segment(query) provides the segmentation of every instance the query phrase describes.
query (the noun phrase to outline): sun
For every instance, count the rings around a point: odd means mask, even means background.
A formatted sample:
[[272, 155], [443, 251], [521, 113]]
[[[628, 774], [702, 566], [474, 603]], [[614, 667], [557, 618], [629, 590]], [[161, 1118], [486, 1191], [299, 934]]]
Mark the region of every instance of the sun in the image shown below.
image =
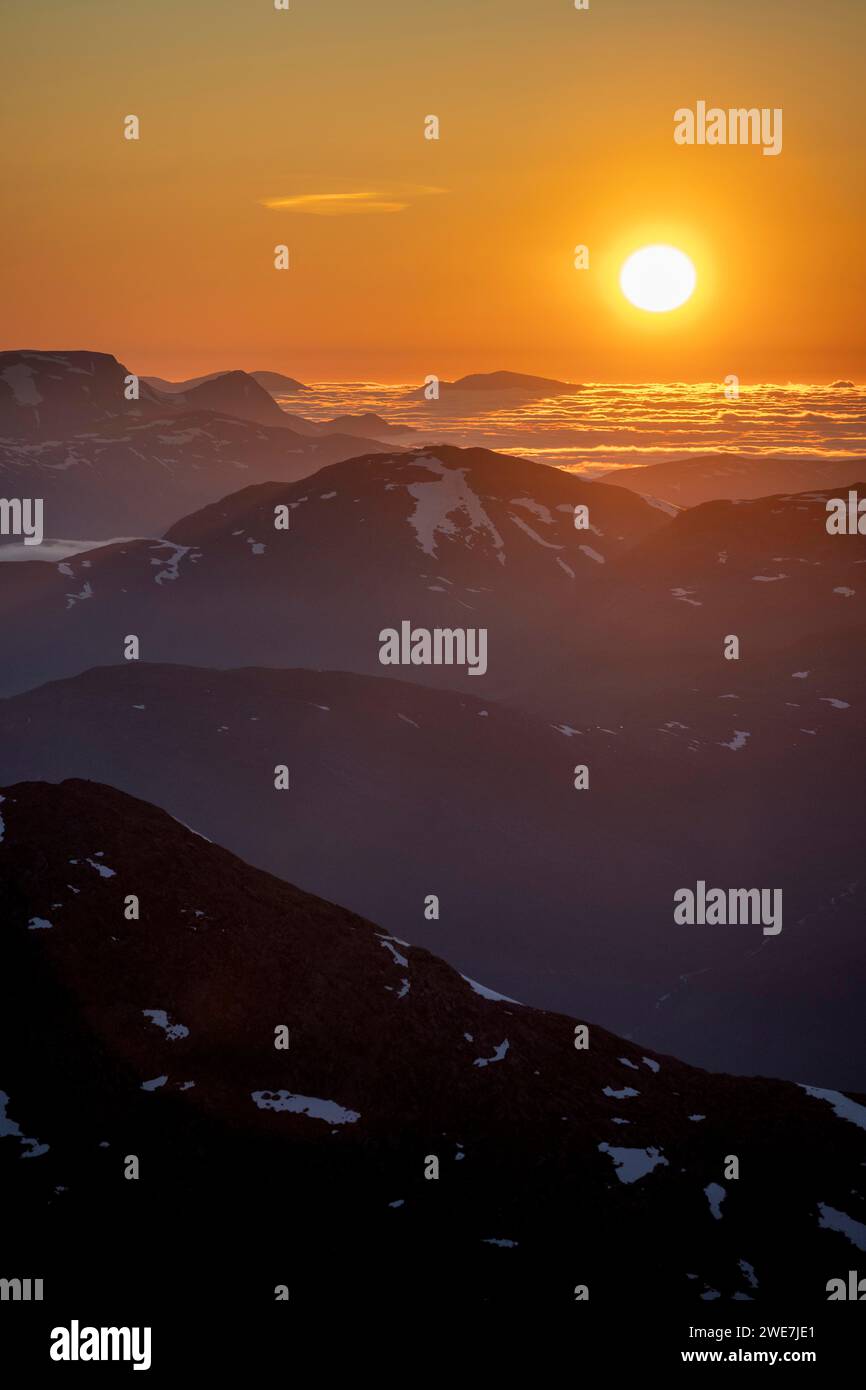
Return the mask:
[[697, 275], [693, 263], [685, 253], [669, 245], [657, 244], [644, 247], [632, 253], [625, 261], [620, 272], [619, 283], [625, 297], [637, 308], [654, 313], [668, 312], [679, 307], [691, 297], [697, 282]]

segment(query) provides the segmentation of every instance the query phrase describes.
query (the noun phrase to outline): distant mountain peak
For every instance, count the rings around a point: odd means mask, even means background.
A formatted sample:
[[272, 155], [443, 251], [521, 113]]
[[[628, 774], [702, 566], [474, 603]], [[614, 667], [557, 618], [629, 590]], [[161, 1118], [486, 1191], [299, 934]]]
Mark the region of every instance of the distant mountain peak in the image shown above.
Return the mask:
[[298, 380], [279, 372], [267, 370], [257, 370], [249, 373], [260, 385], [273, 394], [285, 394], [306, 391], [310, 388]]
[[250, 374], [238, 369], [206, 379], [184, 391], [174, 393], [168, 398], [190, 409], [211, 409], [223, 414], [232, 415], [264, 424], [289, 427], [284, 413], [268, 391]]
[[[206, 382], [213, 381], [221, 377], [235, 374], [240, 369], [226, 369], [191, 378], [175, 381], [151, 375], [142, 378], [155, 388], [163, 392], [174, 394], [190, 390]], [[277, 372], [267, 371], [242, 372], [242, 374], [253, 378], [270, 394], [287, 394], [295, 392], [305, 391], [309, 388], [295, 379]]]
[[[464, 376], [454, 381], [443, 380], [439, 382], [440, 392], [446, 395], [460, 392], [497, 394], [503, 392], [511, 392], [529, 396], [539, 397], [578, 393], [584, 389], [582, 385], [531, 375], [500, 370], [488, 373], [475, 373]], [[426, 399], [424, 386], [410, 392], [413, 399]]]
[[401, 437], [417, 433], [417, 430], [407, 426], [391, 423], [374, 413], [369, 412], [360, 414], [346, 414], [324, 422], [323, 428], [381, 440], [393, 435]]

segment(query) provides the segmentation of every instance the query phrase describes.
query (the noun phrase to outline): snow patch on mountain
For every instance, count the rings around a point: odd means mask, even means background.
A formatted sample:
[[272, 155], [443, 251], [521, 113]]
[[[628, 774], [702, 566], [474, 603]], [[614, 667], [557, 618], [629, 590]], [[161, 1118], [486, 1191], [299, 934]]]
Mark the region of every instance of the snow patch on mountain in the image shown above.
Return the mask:
[[213, 843], [209, 838], [180, 820], [176, 817], [172, 817], [175, 822], [180, 825], [186, 830], [208, 843]]
[[604, 556], [591, 547], [581, 544], [578, 548], [589, 558], [597, 563], [602, 564], [606, 562]]
[[259, 1109], [302, 1114], [333, 1124], [342, 1124], [355, 1123], [360, 1117], [360, 1113], [344, 1107], [333, 1101], [295, 1094], [281, 1090], [276, 1092], [258, 1091], [251, 1093], [251, 1097]]
[[538, 535], [528, 523], [513, 514], [509, 514], [509, 519], [534, 541], [538, 544], [545, 548], [559, 550], [563, 548], [560, 544], [548, 542]]
[[814, 1087], [807, 1085], [800, 1086], [811, 1097], [825, 1101], [832, 1107], [834, 1113], [838, 1118], [846, 1120], [866, 1131], [866, 1107], [855, 1102], [841, 1092]]
[[866, 1251], [866, 1225], [855, 1220], [843, 1212], [823, 1203], [818, 1203], [819, 1227], [832, 1230], [844, 1235], [851, 1244], [862, 1251]]
[[510, 1047], [509, 1039], [505, 1039], [499, 1046], [495, 1048], [491, 1057], [487, 1058], [478, 1058], [474, 1060], [473, 1065], [482, 1068], [499, 1061], [503, 1060]]
[[67, 610], [72, 608], [78, 602], [84, 601], [93, 597], [93, 588], [89, 581], [86, 581], [81, 591], [77, 594], [66, 594], [67, 604]]
[[25, 1137], [18, 1124], [8, 1116], [7, 1109], [10, 1097], [4, 1092], [0, 1090], [0, 1138], [7, 1137], [17, 1138], [26, 1151], [20, 1157], [25, 1158], [31, 1158], [41, 1156], [49, 1150], [49, 1145], [41, 1143], [34, 1138]]
[[669, 516], [676, 516], [681, 509], [675, 505], [650, 494], [639, 493], [638, 495], [649, 505], [663, 512]]
[[720, 746], [725, 747], [733, 751], [737, 751], [745, 746], [752, 733], [748, 731], [743, 731], [735, 730], [731, 741], [721, 741]]
[[43, 398], [36, 388], [33, 369], [25, 363], [20, 363], [6, 368], [2, 373], [2, 379], [12, 391], [15, 398], [16, 405], [26, 407], [39, 405], [43, 402]]
[[380, 944], [386, 949], [390, 951], [396, 963], [404, 967], [408, 967], [409, 963], [408, 958], [398, 951], [393, 943], [395, 939], [388, 937], [380, 936], [377, 937]]
[[[108, 878], [116, 876], [116, 872], [104, 864], [98, 863], [93, 858], [88, 858], [85, 862], [95, 869], [102, 878]], [[97, 852], [96, 858], [101, 857], [102, 852]]]
[[165, 1010], [146, 1009], [142, 1010], [143, 1016], [150, 1018], [154, 1025], [164, 1031], [168, 1040], [172, 1041], [189, 1036], [189, 1028], [181, 1024], [171, 1022]]
[[[546, 524], [549, 525], [553, 524], [553, 518], [548, 508], [531, 498], [520, 498], [511, 500], [511, 505], [521, 506], [530, 511]], [[566, 510], [571, 510], [567, 506]]]
[[472, 989], [478, 995], [490, 1001], [499, 1002], [509, 1002], [522, 1007], [519, 1001], [503, 995], [465, 976], [461, 975], [461, 977]]
[[614, 1163], [616, 1175], [622, 1183], [629, 1184], [638, 1181], [658, 1166], [668, 1166], [668, 1160], [655, 1148], [615, 1148], [603, 1141], [598, 1147], [600, 1152], [609, 1154]]
[[171, 556], [167, 558], [152, 558], [150, 562], [152, 566], [163, 566], [154, 577], [155, 582], [160, 585], [165, 582], [177, 580], [179, 576], [179, 565], [184, 556], [189, 553], [191, 547], [182, 546], [166, 540], [161, 540], [156, 543], [173, 551]]
[[702, 602], [692, 598], [691, 595], [696, 591], [678, 587], [671, 589], [671, 593], [675, 599], [689, 604], [692, 606], [703, 606]]
[[477, 533], [486, 532], [492, 542], [498, 562], [505, 564], [505, 549], [502, 537], [477, 496], [466, 481], [467, 469], [453, 469], [431, 456], [411, 460], [410, 466], [424, 468], [438, 475], [438, 480], [408, 484], [406, 489], [415, 501], [415, 510], [408, 520], [416, 534], [418, 545], [423, 552], [435, 557], [437, 553], [437, 536], [455, 537], [459, 529], [450, 518], [456, 513], [465, 513], [469, 519], [471, 532]]

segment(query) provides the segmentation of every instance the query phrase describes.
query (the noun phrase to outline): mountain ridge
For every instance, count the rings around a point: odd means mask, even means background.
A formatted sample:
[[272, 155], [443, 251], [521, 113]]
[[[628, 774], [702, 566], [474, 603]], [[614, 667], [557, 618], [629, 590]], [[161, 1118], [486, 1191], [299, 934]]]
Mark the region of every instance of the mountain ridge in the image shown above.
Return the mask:
[[[256, 866], [346, 906], [447, 959], [460, 971], [530, 1005], [604, 1019], [611, 1028], [700, 1065], [863, 1087], [862, 1015], [855, 990], [858, 977], [863, 889], [856, 872], [864, 689], [836, 680], [845, 649], [827, 635], [825, 657], [812, 647], [809, 679], [791, 678], [805, 668], [800, 650], [786, 651], [786, 689], [769, 692], [761, 671], [640, 702], [621, 725], [598, 727], [568, 710], [553, 724], [473, 695], [359, 673], [272, 668], [215, 670], [137, 662], [101, 667], [0, 702], [0, 780], [90, 778], [159, 805]], [[673, 923], [673, 890], [701, 879], [717, 884], [778, 885], [785, 891], [782, 935], [766, 939], [759, 926], [684, 928]], [[273, 791], [275, 766], [289, 767], [290, 791]], [[442, 903], [438, 919], [424, 917], [424, 898], [434, 891]], [[574, 791], [575, 765], [589, 768], [589, 789]], [[791, 845], [812, 849], [792, 868]], [[827, 700], [836, 693], [848, 696], [849, 709]]]
[[[3, 1180], [15, 1199], [10, 1236], [87, 1212], [96, 1192], [108, 1211], [138, 1211], [157, 1246], [183, 1210], [188, 1230], [212, 1217], [213, 1196], [221, 1192], [221, 1249], [252, 1241], [247, 1184], [254, 1178], [259, 1202], [282, 1199], [297, 1250], [316, 1249], [327, 1233], [325, 1202], [348, 1233], [377, 1231], [381, 1248], [416, 1249], [406, 1269], [439, 1279], [439, 1263], [465, 1262], [473, 1278], [496, 1258], [512, 1291], [537, 1281], [571, 1299], [576, 1281], [600, 1301], [621, 1300], [621, 1261], [651, 1277], [654, 1296], [686, 1303], [709, 1297], [823, 1299], [826, 1280], [846, 1269], [864, 1200], [850, 1191], [865, 1155], [860, 1100], [783, 1083], [712, 1076], [586, 1024], [588, 1048], [575, 1048], [575, 1021], [495, 998], [430, 955], [381, 933], [374, 925], [255, 870], [154, 808], [104, 786], [76, 781], [3, 787], [1, 1035], [20, 1041], [4, 1079], [6, 1127], [0, 1146]], [[286, 1239], [279, 1223], [259, 1222], [255, 1248], [272, 1262]], [[141, 1158], [141, 1182], [110, 1181], [131, 1152]], [[739, 1183], [725, 1180], [722, 1155], [734, 1152], [743, 1166]], [[140, 920], [129, 920], [123, 907], [130, 891], [140, 900]], [[301, 1260], [293, 1276], [302, 1289], [315, 1277]], [[289, 1028], [289, 1047], [275, 1051], [275, 1027]], [[424, 1181], [432, 1154], [439, 1161], [439, 1181]], [[34, 1016], [33, 1001], [41, 996], [57, 1005]]]

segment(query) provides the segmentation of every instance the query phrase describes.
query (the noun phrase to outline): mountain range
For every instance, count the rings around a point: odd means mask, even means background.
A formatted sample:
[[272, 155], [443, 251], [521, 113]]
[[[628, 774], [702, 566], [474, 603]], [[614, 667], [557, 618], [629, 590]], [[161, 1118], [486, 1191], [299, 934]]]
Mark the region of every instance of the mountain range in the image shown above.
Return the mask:
[[38, 496], [43, 500], [45, 535], [57, 538], [96, 540], [131, 535], [160, 535], [187, 510], [206, 504], [245, 483], [298, 478], [332, 462], [370, 451], [370, 438], [331, 432], [312, 426], [298, 432], [267, 391], [249, 375], [234, 371], [166, 395], [141, 380], [138, 399], [125, 399], [129, 370], [110, 355], [84, 352], [52, 353], [0, 352], [0, 491], [6, 496]]
[[252, 378], [265, 390], [273, 395], [284, 395], [307, 391], [308, 387], [296, 379], [275, 371], [257, 371], [238, 373], [236, 369], [228, 369], [223, 371], [178, 381], [172, 381], [156, 376], [148, 376], [141, 378], [161, 393], [183, 393], [206, 382], [210, 382], [228, 375], [243, 375]]
[[[178, 521], [158, 540], [127, 541], [75, 554], [56, 566], [33, 560], [0, 568], [0, 610], [6, 624], [8, 665], [0, 688], [5, 693], [118, 659], [120, 643], [129, 632], [141, 636], [143, 659], [187, 664], [311, 666], [381, 675], [380, 633], [408, 621], [417, 628], [485, 628], [489, 659], [483, 680], [458, 666], [402, 665], [399, 678], [478, 694], [536, 712], [557, 723], [618, 723], [640, 702], [779, 655], [773, 685], [781, 692], [791, 677], [781, 653], [792, 643], [864, 626], [866, 537], [827, 535], [825, 510], [833, 491], [704, 504], [682, 512], [622, 489], [486, 450], [435, 445], [345, 459], [299, 480], [248, 486]], [[729, 636], [740, 641], [737, 665], [723, 654]], [[261, 430], [264, 447], [283, 435]], [[325, 443], [313, 438], [304, 443], [311, 452]]]
[[[546, 687], [544, 702], [565, 718], [565, 687], [555, 677], [586, 623], [592, 626], [620, 554], [667, 523], [667, 514], [631, 493], [492, 452], [437, 446], [383, 455], [364, 453], [296, 482], [276, 482], [244, 488], [170, 526], [162, 541], [130, 541], [83, 552], [54, 567], [32, 560], [0, 569], [0, 612], [7, 627], [6, 691], [117, 659], [119, 643], [127, 632], [141, 635], [143, 659], [212, 665], [265, 664], [319, 666], [381, 674], [379, 632], [407, 620], [424, 627], [488, 627], [490, 662], [483, 686], [494, 697]], [[406, 678], [476, 692], [479, 681], [456, 667], [411, 666], [400, 671]], [[576, 507], [587, 507], [587, 529], [575, 529]], [[275, 529], [281, 507], [290, 528]]]
[[[453, 394], [470, 393], [477, 395], [510, 393], [528, 398], [541, 398], [554, 395], [575, 394], [584, 389], [581, 385], [538, 376], [501, 370], [492, 372], [468, 374], [454, 381], [444, 380], [439, 381], [440, 397], [447, 397]], [[410, 392], [411, 398], [427, 400], [426, 387], [422, 386]], [[435, 406], [435, 400], [429, 403]]]
[[[144, 1232], [135, 1264], [151, 1278], [208, 1279], [215, 1253], [255, 1285], [285, 1284], [302, 1308], [333, 1287], [335, 1260], [342, 1279], [360, 1277], [371, 1246], [411, 1300], [428, 1302], [541, 1298], [557, 1307], [583, 1295], [602, 1307], [622, 1304], [624, 1284], [651, 1301], [699, 1305], [703, 1300], [824, 1300], [829, 1279], [845, 1276], [864, 1248], [864, 1097], [782, 1082], [711, 1075], [573, 1018], [520, 1006], [350, 912], [254, 869], [160, 811], [108, 787], [75, 780], [53, 786], [29, 782], [3, 788], [0, 852], [0, 1032], [4, 1056], [0, 1164], [7, 1201], [3, 1254], [14, 1263], [46, 1237], [70, 1259], [85, 1232], [93, 1265], [109, 1278], [130, 1231]], [[352, 1296], [380, 1302], [390, 1291], [378, 1283]]]
[[[704, 1066], [866, 1089], [860, 993], [864, 883], [859, 869], [864, 690], [846, 688], [850, 701], [830, 700], [846, 658], [842, 646], [829, 642], [805, 679], [789, 675], [777, 700], [760, 677], [670, 695], [668, 708], [642, 704], [623, 725], [556, 724], [467, 695], [386, 678], [327, 671], [252, 669], [219, 671], [131, 662], [99, 669], [0, 702], [0, 780], [83, 778], [107, 782], [156, 804], [253, 863], [371, 917], [396, 935], [439, 953], [461, 970], [528, 1004], [584, 1015]], [[698, 882], [783, 890], [783, 930], [767, 937], [759, 925], [681, 926], [674, 921], [674, 892]], [[288, 767], [289, 791], [274, 791], [275, 768]], [[588, 768], [589, 789], [575, 790], [575, 767]], [[435, 918], [424, 911], [430, 893], [440, 900]]]

